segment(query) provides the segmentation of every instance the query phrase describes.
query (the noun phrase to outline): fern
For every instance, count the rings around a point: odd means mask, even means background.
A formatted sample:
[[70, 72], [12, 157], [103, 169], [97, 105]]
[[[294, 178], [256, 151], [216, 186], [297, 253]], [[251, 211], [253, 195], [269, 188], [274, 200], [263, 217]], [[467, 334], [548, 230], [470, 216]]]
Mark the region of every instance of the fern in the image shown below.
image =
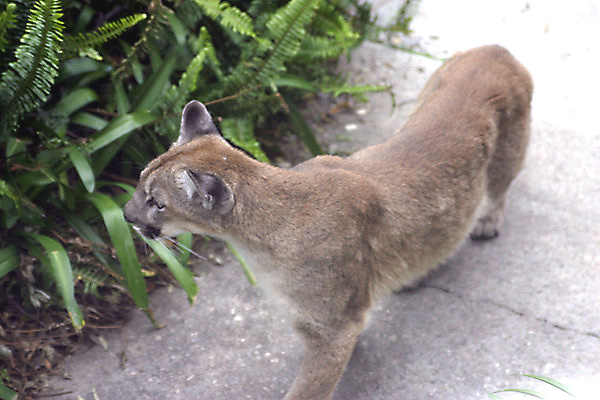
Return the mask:
[[296, 57], [311, 60], [333, 58], [337, 57], [347, 50], [355, 45], [358, 37], [354, 36], [335, 38], [309, 36], [305, 38], [300, 49]]
[[[63, 58], [67, 58], [76, 54], [83, 55], [97, 55], [95, 47], [108, 41], [118, 36], [128, 29], [132, 27], [142, 20], [146, 18], [146, 14], [141, 13], [128, 16], [114, 22], [108, 22], [99, 27], [95, 32], [75, 35], [65, 37], [63, 48]], [[102, 59], [99, 55], [92, 57], [98, 60]]]
[[285, 62], [289, 60], [296, 55], [306, 34], [306, 25], [312, 20], [319, 0], [293, 0], [273, 14], [267, 23], [267, 28], [273, 40], [273, 45], [269, 47], [269, 52], [266, 56], [256, 55], [248, 63], [240, 63], [230, 75], [225, 79], [225, 89], [229, 92], [246, 92], [271, 80], [275, 76], [285, 71]]
[[131, 66], [134, 61], [140, 59], [142, 55], [147, 52], [150, 39], [154, 37], [160, 37], [164, 27], [168, 22], [168, 15], [174, 12], [168, 6], [164, 6], [161, 1], [152, 0], [148, 9], [149, 15], [146, 26], [141, 34], [139, 38], [129, 50], [126, 56], [115, 71], [113, 75], [114, 78], [123, 78], [130, 73]]
[[0, 105], [4, 113], [0, 128], [0, 140], [14, 131], [19, 118], [32, 110], [41, 103], [45, 102], [58, 71], [58, 57], [62, 40], [63, 23], [60, 19], [62, 15], [59, 0], [38, 0], [32, 9], [26, 25], [25, 34], [21, 37], [20, 44], [15, 53], [16, 60], [9, 64], [9, 69], [4, 72], [0, 84]]
[[7, 4], [5, 11], [0, 12], [0, 52], [4, 52], [5, 48], [9, 42], [6, 37], [9, 29], [14, 26], [16, 19], [16, 4], [12, 3]]
[[4, 218], [2, 221], [4, 228], [11, 228], [18, 219], [22, 216], [26, 216], [28, 221], [33, 221], [43, 216], [43, 212], [34, 204], [30, 202], [27, 198], [21, 197], [15, 189], [4, 180], [0, 179], [0, 212], [1, 210], [0, 217]]
[[247, 14], [236, 7], [226, 2], [221, 2], [218, 0], [194, 0], [205, 12], [209, 17], [215, 20], [220, 20], [221, 25], [234, 31], [250, 37], [256, 37], [254, 31], [251, 17]]
[[110, 277], [107, 273], [102, 270], [88, 267], [77, 267], [73, 266], [73, 275], [78, 279], [82, 281], [84, 285], [84, 293], [88, 294], [89, 293], [97, 297], [101, 297], [98, 291], [98, 287], [104, 286]]
[[178, 133], [179, 115], [173, 115], [172, 110], [181, 110], [189, 98], [191, 92], [193, 92], [196, 88], [198, 77], [203, 67], [203, 65], [209, 51], [208, 47], [204, 47], [192, 60], [181, 77], [177, 85], [172, 85], [167, 92], [164, 99], [161, 103], [160, 108], [164, 117], [161, 122], [151, 127], [154, 132], [162, 136], [166, 136], [171, 142], [175, 141]]
[[221, 63], [216, 55], [216, 50], [207, 31], [206, 27], [202, 27], [196, 44], [197, 49], [200, 50], [201, 48], [205, 49], [207, 57], [208, 64], [220, 82], [224, 76]]
[[254, 122], [246, 118], [226, 118], [221, 121], [220, 127], [223, 135], [235, 145], [244, 149], [257, 159], [267, 163], [270, 161], [261, 148], [254, 135]]

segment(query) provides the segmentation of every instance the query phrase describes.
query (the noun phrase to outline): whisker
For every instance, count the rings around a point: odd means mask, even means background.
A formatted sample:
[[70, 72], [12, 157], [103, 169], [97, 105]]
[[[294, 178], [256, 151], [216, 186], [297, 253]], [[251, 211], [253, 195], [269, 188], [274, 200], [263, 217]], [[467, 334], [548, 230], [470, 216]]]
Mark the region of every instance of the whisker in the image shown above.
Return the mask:
[[177, 246], [179, 250], [183, 250], [187, 251], [198, 258], [203, 260], [207, 260], [207, 258], [199, 254], [193, 250], [168, 236], [161, 235], [161, 238], [165, 239], [171, 242]]

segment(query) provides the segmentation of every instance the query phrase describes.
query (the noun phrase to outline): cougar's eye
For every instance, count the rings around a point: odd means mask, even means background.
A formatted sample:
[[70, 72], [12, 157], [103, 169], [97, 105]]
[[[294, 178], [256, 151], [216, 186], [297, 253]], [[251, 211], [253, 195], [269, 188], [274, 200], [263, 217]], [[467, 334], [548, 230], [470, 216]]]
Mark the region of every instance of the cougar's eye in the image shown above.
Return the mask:
[[157, 202], [156, 201], [153, 196], [149, 196], [146, 198], [146, 202], [149, 206], [154, 207], [155, 207], [160, 211], [161, 211], [165, 209], [165, 205]]

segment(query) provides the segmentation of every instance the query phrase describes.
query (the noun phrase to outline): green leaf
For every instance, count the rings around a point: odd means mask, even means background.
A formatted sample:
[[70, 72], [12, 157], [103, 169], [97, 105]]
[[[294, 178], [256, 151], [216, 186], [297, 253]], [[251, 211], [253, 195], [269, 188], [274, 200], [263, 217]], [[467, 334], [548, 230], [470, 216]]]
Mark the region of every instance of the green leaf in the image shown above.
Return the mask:
[[269, 163], [269, 159], [263, 151], [254, 136], [253, 122], [244, 118], [226, 118], [222, 120], [220, 125], [223, 136], [230, 140], [235, 145], [244, 149], [254, 156], [258, 160], [264, 162]]
[[83, 184], [86, 189], [89, 193], [93, 193], [95, 186], [95, 180], [94, 173], [90, 164], [84, 153], [81, 150], [74, 146], [67, 147], [67, 152], [71, 161], [76, 169]]
[[109, 72], [110, 66], [95, 60], [88, 58], [74, 58], [62, 62], [60, 66], [59, 77], [59, 81], [72, 80], [80, 77], [80, 75], [89, 74], [101, 74], [103, 75]]
[[169, 22], [169, 24], [173, 33], [178, 44], [181, 45], [185, 44], [188, 32], [185, 26], [182, 22], [176, 15], [175, 13], [170, 13], [167, 15]]
[[190, 304], [193, 304], [197, 294], [198, 289], [193, 277], [191, 271], [183, 266], [179, 262], [169, 249], [161, 242], [157, 240], [151, 240], [146, 238], [140, 234], [140, 236], [153, 250], [167, 266], [177, 281], [185, 291], [188, 297]]
[[95, 250], [94, 254], [99, 260], [101, 262], [111, 270], [118, 281], [123, 281], [122, 271], [119, 267], [106, 253], [107, 244], [104, 241], [92, 227], [77, 215], [66, 212], [64, 214], [65, 220], [74, 228], [79, 235], [90, 243]]
[[317, 141], [312, 131], [297, 107], [291, 99], [284, 96], [284, 98], [289, 109], [289, 114], [295, 131], [302, 140], [313, 156], [324, 154], [324, 152], [320, 145]]
[[389, 91], [392, 87], [389, 85], [358, 85], [354, 86], [350, 85], [345, 85], [341, 86], [336, 86], [329, 88], [323, 88], [323, 92], [327, 93], [332, 92], [334, 96], [338, 96], [342, 94], [358, 95], [363, 94], [367, 92], [374, 92]]
[[511, 392], [515, 392], [524, 394], [541, 399], [546, 399], [542, 393], [527, 389], [506, 389], [494, 392], [494, 393]]
[[13, 205], [17, 208], [20, 207], [21, 203], [19, 197], [11, 185], [10, 185], [6, 182], [4, 180], [0, 179], [0, 198], [4, 197], [10, 200]]
[[192, 246], [193, 239], [192, 234], [188, 232], [189, 233], [184, 233], [177, 236], [177, 242], [181, 244], [180, 248], [181, 254], [179, 258], [181, 263], [186, 266], [189, 261], [191, 254], [190, 250]]
[[292, 0], [271, 15], [266, 25], [268, 29], [268, 36], [272, 37], [273, 42], [268, 46], [269, 52], [263, 56], [258, 54], [246, 61], [238, 64], [227, 77], [223, 85], [225, 91], [231, 93], [235, 92], [242, 93], [246, 92], [257, 86], [263, 85], [286, 69], [285, 63], [290, 60], [297, 54], [301, 44], [306, 35], [306, 27], [313, 18], [319, 2], [315, 0]]
[[309, 81], [303, 77], [295, 75], [289, 74], [283, 74], [272, 79], [274, 84], [279, 87], [289, 87], [297, 89], [308, 91], [317, 91], [319, 88], [313, 82]]
[[15, 25], [14, 23], [16, 20], [16, 12], [17, 8], [15, 3], [7, 3], [5, 10], [0, 12], [0, 52], [4, 52], [5, 48], [9, 42], [6, 37], [7, 31]]
[[[63, 48], [65, 52], [65, 57], [71, 56], [78, 53], [81, 55], [89, 55], [90, 50], [94, 51], [94, 47], [118, 36], [126, 30], [137, 24], [140, 21], [146, 18], [146, 14], [135, 14], [120, 19], [119, 21], [106, 22], [95, 31], [91, 33], [80, 34], [66, 36], [64, 41]], [[98, 57], [92, 57], [96, 59], [101, 59], [98, 54]]]
[[205, 11], [207, 15], [216, 20], [220, 19], [222, 26], [226, 27], [236, 32], [252, 37], [256, 37], [252, 23], [252, 18], [247, 14], [236, 7], [226, 2], [221, 2], [218, 0], [194, 0]]
[[124, 87], [122, 81], [118, 80], [113, 80], [114, 90], [117, 112], [121, 115], [123, 115], [130, 111], [130, 104]]
[[4, 400], [17, 400], [18, 393], [14, 391], [6, 386], [4, 384], [0, 383], [0, 398]]
[[536, 375], [522, 374], [524, 376], [532, 378], [543, 382], [549, 384], [566, 393], [573, 397], [576, 397], [570, 390], [567, 386], [550, 378], [545, 377]]
[[116, 117], [110, 121], [106, 127], [92, 137], [92, 141], [88, 146], [89, 154], [93, 153], [121, 138], [129, 134], [133, 131], [156, 120], [156, 115], [144, 111], [140, 111]]
[[90, 103], [98, 100], [98, 96], [92, 89], [86, 88], [79, 88], [71, 91], [60, 100], [54, 107], [54, 111], [66, 115], [71, 115], [75, 111]]
[[27, 143], [26, 141], [18, 138], [13, 137], [9, 137], [6, 143], [6, 158], [8, 159], [15, 155], [25, 152]]
[[37, 240], [42, 246], [46, 250], [53, 277], [57, 285], [60, 294], [71, 319], [72, 323], [76, 330], [82, 329], [85, 323], [80, 309], [75, 299], [74, 294], [72, 268], [67, 254], [63, 246], [55, 240], [47, 236], [38, 234], [30, 234], [30, 236]]
[[133, 103], [133, 108], [135, 111], [150, 110], [158, 103], [160, 103], [162, 93], [170, 84], [170, 76], [176, 67], [177, 55], [181, 50], [181, 46], [175, 46], [165, 55], [160, 65], [143, 83]]
[[61, 20], [62, 14], [60, 0], [37, 0], [30, 10], [24, 35], [20, 38], [20, 44], [15, 52], [15, 61], [11, 62], [9, 68], [3, 72], [0, 81], [0, 108], [3, 114], [0, 120], [0, 138], [10, 135], [17, 127], [17, 123], [22, 116], [33, 110], [46, 100], [51, 88], [58, 73], [58, 57], [64, 24]]
[[85, 112], [78, 112], [71, 117], [71, 123], [77, 124], [88, 128], [97, 131], [101, 130], [106, 127], [108, 123], [107, 121], [95, 115]]
[[228, 242], [226, 242], [227, 246], [234, 256], [238, 261], [240, 264], [249, 283], [254, 286], [256, 283], [256, 279], [254, 275], [239, 252]]
[[[111, 198], [106, 195], [95, 192], [87, 196], [100, 212], [123, 270], [127, 287], [137, 307], [148, 313], [150, 312], [147, 292], [145, 283], [140, 264], [136, 254], [136, 250], [132, 239], [128, 225], [125, 220], [121, 209]], [[149, 313], [148, 315], [155, 324], [155, 322]]]
[[13, 245], [0, 249], [0, 278], [1, 278], [10, 272], [18, 267], [20, 263], [20, 259], [18, 251], [16, 246]]

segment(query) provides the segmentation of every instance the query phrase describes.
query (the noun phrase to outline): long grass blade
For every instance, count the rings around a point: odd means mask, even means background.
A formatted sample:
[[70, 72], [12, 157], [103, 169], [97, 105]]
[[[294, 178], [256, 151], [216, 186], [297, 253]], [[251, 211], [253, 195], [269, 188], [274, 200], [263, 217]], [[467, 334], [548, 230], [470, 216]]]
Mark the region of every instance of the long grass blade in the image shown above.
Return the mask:
[[135, 248], [128, 225], [125, 220], [121, 209], [109, 196], [96, 192], [88, 195], [89, 200], [94, 204], [101, 214], [120, 263], [123, 269], [126, 285], [137, 307], [146, 313], [154, 325], [158, 326], [151, 312], [149, 306], [147, 290], [139, 261], [137, 257]]
[[550, 378], [545, 377], [536, 375], [524, 374], [521, 375], [538, 380], [548, 384], [568, 394], [573, 397], [576, 397], [570, 390], [567, 386]]
[[317, 141], [312, 131], [299, 111], [296, 105], [288, 97], [284, 97], [285, 100], [289, 108], [289, 113], [294, 129], [313, 156], [324, 154], [324, 152], [320, 145]]
[[515, 392], [524, 394], [541, 399], [546, 399], [542, 393], [535, 391], [527, 389], [504, 389], [493, 393], [511, 392]]
[[143, 126], [156, 120], [157, 116], [151, 113], [143, 111], [139, 111], [114, 118], [108, 125], [95, 135], [92, 137], [92, 141], [88, 146], [88, 152], [93, 153], [99, 150], [121, 138], [129, 134], [133, 131]]
[[170, 83], [170, 75], [175, 69], [177, 57], [177, 52], [181, 51], [181, 46], [174, 46], [166, 55], [159, 67], [142, 85], [133, 103], [133, 109], [136, 111], [140, 111], [150, 109], [161, 100], [161, 94]]
[[187, 265], [192, 254], [193, 254], [197, 257], [202, 258], [199, 254], [191, 250], [193, 238], [191, 233], [184, 233], [177, 236], [177, 241], [179, 249], [181, 253], [180, 260], [183, 265]]
[[171, 242], [176, 245], [182, 254], [180, 257], [180, 260], [183, 265], [186, 265], [189, 260], [190, 256], [193, 255], [199, 259], [206, 260], [206, 257], [203, 256], [191, 249], [192, 243], [192, 233], [183, 233], [177, 237], [177, 241], [167, 236], [162, 236], [162, 238], [167, 240]]
[[54, 111], [66, 115], [71, 115], [75, 111], [90, 103], [98, 100], [98, 96], [92, 89], [88, 88], [79, 88], [71, 91], [60, 100], [54, 107]]
[[72, 267], [67, 254], [63, 246], [55, 240], [47, 236], [38, 234], [29, 234], [39, 242], [46, 251], [51, 269], [51, 272], [72, 322], [73, 326], [78, 330], [82, 329], [85, 323], [80, 309], [75, 299], [74, 293]]
[[95, 179], [93, 170], [89, 162], [84, 153], [75, 146], [71, 146], [67, 148], [67, 152], [72, 163], [78, 173], [81, 180], [84, 186], [89, 193], [93, 192], [95, 188]]
[[157, 256], [166, 264], [170, 271], [186, 293], [190, 304], [193, 304], [197, 294], [198, 288], [193, 278], [193, 275], [191, 271], [183, 266], [166, 246], [161, 242], [157, 240], [151, 240], [146, 238], [140, 234], [140, 236], [152, 249]]
[[0, 250], [0, 278], [1, 278], [18, 267], [20, 263], [20, 259], [18, 251], [15, 245], [11, 245]]
[[101, 251], [103, 249], [107, 247], [106, 243], [104, 241], [98, 234], [94, 228], [77, 215], [70, 213], [64, 213], [64, 218], [76, 231], [80, 236], [89, 242], [96, 251], [94, 251], [94, 255], [98, 258], [99, 261], [110, 269], [117, 280], [123, 284], [122, 270], [117, 263], [112, 260], [109, 256]]
[[88, 128], [94, 130], [99, 131], [106, 127], [108, 123], [107, 121], [95, 115], [85, 112], [78, 112], [71, 117], [71, 123], [77, 124]]
[[228, 242], [226, 242], [227, 245], [229, 249], [240, 264], [249, 283], [253, 286], [256, 284], [256, 279], [254, 275], [239, 252]]

